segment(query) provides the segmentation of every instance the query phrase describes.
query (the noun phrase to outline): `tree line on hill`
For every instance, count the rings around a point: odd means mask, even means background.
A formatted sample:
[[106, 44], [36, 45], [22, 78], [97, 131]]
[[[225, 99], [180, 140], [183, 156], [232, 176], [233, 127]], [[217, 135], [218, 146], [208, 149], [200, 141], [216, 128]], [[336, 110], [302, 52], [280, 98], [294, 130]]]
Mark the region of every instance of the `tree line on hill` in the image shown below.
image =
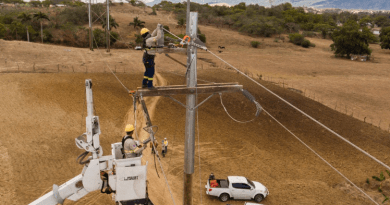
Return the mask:
[[[370, 14], [353, 14], [348, 12], [319, 14], [307, 13], [302, 7], [294, 8], [289, 2], [268, 8], [257, 5], [248, 5], [241, 3], [232, 7], [218, 6], [212, 7], [206, 4], [204, 5], [191, 2], [191, 10], [199, 12], [199, 24], [211, 25], [233, 29], [248, 35], [269, 37], [288, 33], [291, 43], [305, 47], [315, 47], [304, 37], [312, 37], [318, 33], [324, 38], [331, 38], [334, 42], [331, 46], [336, 55], [348, 57], [352, 54], [371, 55], [370, 43], [381, 42], [382, 49], [390, 49], [390, 20], [387, 16], [380, 13]], [[39, 10], [26, 10], [16, 8], [11, 10], [1, 10], [0, 17], [0, 38], [11, 40], [19, 40], [38, 41], [80, 47], [88, 47], [89, 43], [88, 29], [84, 25], [88, 24], [87, 6], [83, 2], [60, 1], [69, 7], [54, 10], [45, 18], [39, 18], [35, 17]], [[157, 15], [156, 10], [172, 11], [177, 15], [177, 26], [183, 34], [186, 20], [186, 2], [180, 3], [175, 3], [164, 1], [153, 6], [153, 12], [149, 15]], [[105, 27], [105, 4], [93, 4], [92, 8], [94, 19]], [[95, 39], [94, 45], [105, 46], [105, 31], [95, 28], [93, 32]], [[134, 26], [134, 29], [141, 29], [145, 23], [136, 17], [128, 26]], [[374, 36], [369, 28], [375, 25], [383, 28], [379, 37]], [[138, 0], [127, 0], [131, 5], [141, 7], [146, 5]], [[111, 44], [115, 44], [119, 36], [116, 32], [111, 31]], [[110, 15], [110, 28], [115, 28], [119, 26]], [[206, 43], [206, 36], [199, 31], [199, 38]], [[135, 43], [140, 45], [141, 39], [140, 35], [136, 35]], [[27, 4], [39, 7], [33, 1]], [[257, 47], [259, 42], [253, 42], [252, 46]], [[1, 1], [20, 1], [18, 0], [0, 0]], [[45, 0], [51, 4], [54, 0]]]
[[[87, 6], [84, 4], [72, 4], [74, 5], [61, 9], [55, 9], [48, 13], [41, 12], [40, 10], [25, 10], [22, 8], [17, 8], [9, 10], [1, 10], [0, 17], [0, 39], [11, 40], [24, 40], [33, 42], [52, 43], [77, 47], [89, 47], [89, 32], [87, 27], [83, 27], [89, 23]], [[96, 4], [91, 6], [95, 20], [102, 25], [102, 29], [96, 28], [93, 30], [94, 42], [93, 41], [94, 46], [106, 46], [105, 36], [107, 34], [104, 30], [106, 26], [106, 15], [103, 15], [105, 11], [105, 5], [101, 4]], [[111, 31], [110, 36], [110, 45], [114, 45], [119, 37], [118, 33]], [[110, 28], [116, 28], [119, 26], [114, 19], [110, 15]], [[101, 18], [95, 18], [99, 16]]]
[[[387, 32], [387, 27], [390, 27], [390, 19], [388, 14], [380, 13], [375, 13], [371, 14], [367, 13], [357, 14], [348, 12], [316, 14], [305, 12], [304, 8], [300, 7], [295, 8], [289, 3], [285, 3], [269, 8], [257, 5], [247, 5], [243, 2], [232, 7], [220, 6], [213, 6], [191, 2], [191, 11], [197, 11], [199, 14], [199, 24], [207, 25], [211, 25], [222, 28], [229, 28], [251, 36], [258, 36], [269, 37], [286, 33], [291, 37], [290, 41], [298, 45], [303, 43], [304, 47], [309, 47], [313, 45], [302, 38], [306, 35], [310, 37], [315, 33], [319, 33], [324, 38], [329, 38], [333, 40], [332, 48], [336, 55], [349, 57], [350, 54], [371, 54], [369, 47], [369, 43], [375, 43], [380, 41], [382, 48], [386, 49], [390, 48]], [[175, 3], [167, 1], [163, 1], [153, 7], [159, 10], [170, 11], [176, 14], [177, 19], [185, 22], [187, 2]], [[373, 35], [369, 28], [375, 26], [382, 27], [380, 38]], [[355, 49], [355, 46], [347, 46], [350, 44], [355, 44], [362, 45]], [[339, 40], [347, 37], [347, 44]], [[303, 37], [300, 36], [299, 32], [304, 33]]]

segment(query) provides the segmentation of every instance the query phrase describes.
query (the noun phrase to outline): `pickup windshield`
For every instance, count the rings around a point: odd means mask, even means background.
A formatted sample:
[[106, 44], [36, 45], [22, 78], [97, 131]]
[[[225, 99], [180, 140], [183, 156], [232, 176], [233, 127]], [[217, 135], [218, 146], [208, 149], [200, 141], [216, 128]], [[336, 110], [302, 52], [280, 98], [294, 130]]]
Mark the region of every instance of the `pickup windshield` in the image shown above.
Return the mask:
[[255, 188], [256, 188], [255, 185], [251, 180], [247, 179], [248, 183]]

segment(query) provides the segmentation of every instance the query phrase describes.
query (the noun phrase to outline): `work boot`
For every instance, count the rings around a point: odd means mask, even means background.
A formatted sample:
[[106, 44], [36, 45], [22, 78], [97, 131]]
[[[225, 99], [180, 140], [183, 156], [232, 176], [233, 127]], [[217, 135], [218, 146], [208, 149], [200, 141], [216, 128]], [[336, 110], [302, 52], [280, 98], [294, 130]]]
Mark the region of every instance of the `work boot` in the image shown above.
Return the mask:
[[153, 80], [149, 80], [147, 83], [148, 88], [149, 87], [153, 87]]
[[143, 88], [147, 88], [147, 84], [143, 84], [142, 87]]

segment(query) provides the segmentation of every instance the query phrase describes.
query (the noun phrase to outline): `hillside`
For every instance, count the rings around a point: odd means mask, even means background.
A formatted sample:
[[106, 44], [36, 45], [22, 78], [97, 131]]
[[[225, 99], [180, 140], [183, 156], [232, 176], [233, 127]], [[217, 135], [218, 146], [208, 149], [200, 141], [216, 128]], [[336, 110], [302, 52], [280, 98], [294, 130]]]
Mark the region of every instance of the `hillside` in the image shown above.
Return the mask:
[[330, 8], [349, 9], [361, 9], [382, 10], [390, 10], [390, 2], [386, 0], [372, 0], [368, 1], [364, 0], [324, 0], [326, 1], [321, 1], [313, 4], [313, 6], [317, 6], [323, 8]]
[[[27, 204], [51, 190], [53, 183], [60, 184], [80, 173], [82, 167], [74, 161], [81, 152], [74, 144], [74, 138], [85, 132], [84, 79], [93, 79], [96, 114], [100, 117], [102, 129], [101, 142], [105, 154], [109, 153], [110, 144], [120, 140], [126, 123], [132, 122], [132, 100], [108, 69], [108, 64], [130, 90], [140, 86], [144, 70], [141, 60], [142, 52], [128, 49], [112, 49], [109, 55], [101, 49], [92, 52], [86, 49], [25, 42], [0, 40], [0, 110], [0, 131], [1, 172], [4, 177], [0, 178], [1, 204]], [[274, 42], [274, 38], [255, 38], [239, 34], [234, 31], [207, 26], [200, 26], [200, 30], [207, 36], [207, 46], [215, 53], [220, 45], [226, 47], [219, 55], [295, 105], [387, 164], [389, 164], [390, 139], [387, 128], [390, 123], [388, 105], [390, 101], [388, 86], [390, 59], [390, 51], [380, 49], [378, 45], [372, 45], [374, 62], [359, 62], [335, 58], [329, 47], [331, 40], [310, 38], [317, 47], [306, 49], [282, 41]], [[270, 196], [262, 203], [271, 205], [292, 204], [369, 204], [367, 200], [333, 171], [264, 113], [251, 124], [237, 124], [225, 114], [217, 95], [199, 108], [199, 141], [201, 169], [199, 171], [198, 150], [196, 154], [194, 184], [194, 204], [226, 204], [213, 197], [206, 196], [203, 187], [211, 171], [220, 179], [230, 175], [242, 175], [261, 182], [270, 189]], [[382, 167], [315, 124], [204, 52], [199, 51], [198, 69], [199, 83], [212, 82], [239, 82], [254, 95], [261, 105], [355, 183], [364, 189], [380, 203], [385, 199], [378, 192], [376, 186], [365, 186], [366, 179], [383, 171]], [[146, 98], [154, 124], [159, 126], [158, 140], [167, 137], [170, 142], [169, 152], [162, 162], [177, 205], [182, 204], [182, 194], [185, 110], [181, 106], [167, 98]], [[151, 29], [159, 23], [169, 26], [173, 32], [180, 32], [175, 27], [176, 21], [172, 14], [158, 11], [156, 16], [147, 15], [149, 11], [125, 5], [111, 7], [113, 16], [119, 24], [118, 32], [128, 43], [138, 31], [127, 25], [137, 15]], [[184, 84], [185, 68], [162, 54], [156, 58], [157, 70], [156, 85], [173, 85]], [[157, 204], [172, 204], [163, 177], [158, 178], [154, 169], [153, 159], [149, 149], [145, 153], [145, 161], [149, 161], [148, 176], [152, 200]], [[231, 114], [237, 119], [244, 120], [252, 118], [254, 109], [241, 94], [222, 95], [224, 103]], [[110, 197], [95, 192], [76, 203], [68, 202], [64, 204], [113, 204]], [[263, 44], [257, 50], [249, 46], [254, 39]], [[173, 58], [185, 63], [186, 55], [172, 54]], [[144, 120], [140, 109], [137, 114], [139, 122]], [[243, 201], [228, 201], [233, 205], [243, 204]], [[382, 130], [376, 127], [380, 119]], [[185, 97], [176, 97], [183, 103]], [[376, 126], [364, 123], [365, 119]], [[200, 101], [208, 96], [199, 96]]]
[[[249, 0], [245, 1], [239, 0], [218, 0], [220, 1], [212, 0], [195, 0], [190, 2], [195, 2], [203, 4], [206, 3], [210, 4], [217, 3], [226, 3], [230, 5], [236, 5], [244, 1], [247, 4], [256, 4], [269, 7], [272, 5], [277, 5], [283, 3], [289, 2], [295, 7], [302, 6], [311, 7], [328, 8], [351, 9], [361, 9], [384, 10], [390, 10], [390, 2], [386, 0], [313, 0], [309, 1], [303, 0], [263, 0], [265, 1]], [[144, 2], [148, 5], [152, 5], [157, 4], [161, 2], [161, 0], [149, 0]], [[183, 1], [177, 0], [170, 0], [176, 3]]]

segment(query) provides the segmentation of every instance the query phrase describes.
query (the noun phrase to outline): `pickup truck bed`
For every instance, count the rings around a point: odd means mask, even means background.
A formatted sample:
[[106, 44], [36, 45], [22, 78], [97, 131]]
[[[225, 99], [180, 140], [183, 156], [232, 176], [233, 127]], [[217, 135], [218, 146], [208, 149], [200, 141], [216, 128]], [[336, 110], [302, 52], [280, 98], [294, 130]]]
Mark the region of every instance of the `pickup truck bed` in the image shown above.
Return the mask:
[[[229, 184], [227, 180], [225, 179], [216, 179], [219, 186], [217, 187], [212, 187], [215, 188], [229, 188]], [[208, 185], [210, 184], [210, 180], [208, 180]]]

